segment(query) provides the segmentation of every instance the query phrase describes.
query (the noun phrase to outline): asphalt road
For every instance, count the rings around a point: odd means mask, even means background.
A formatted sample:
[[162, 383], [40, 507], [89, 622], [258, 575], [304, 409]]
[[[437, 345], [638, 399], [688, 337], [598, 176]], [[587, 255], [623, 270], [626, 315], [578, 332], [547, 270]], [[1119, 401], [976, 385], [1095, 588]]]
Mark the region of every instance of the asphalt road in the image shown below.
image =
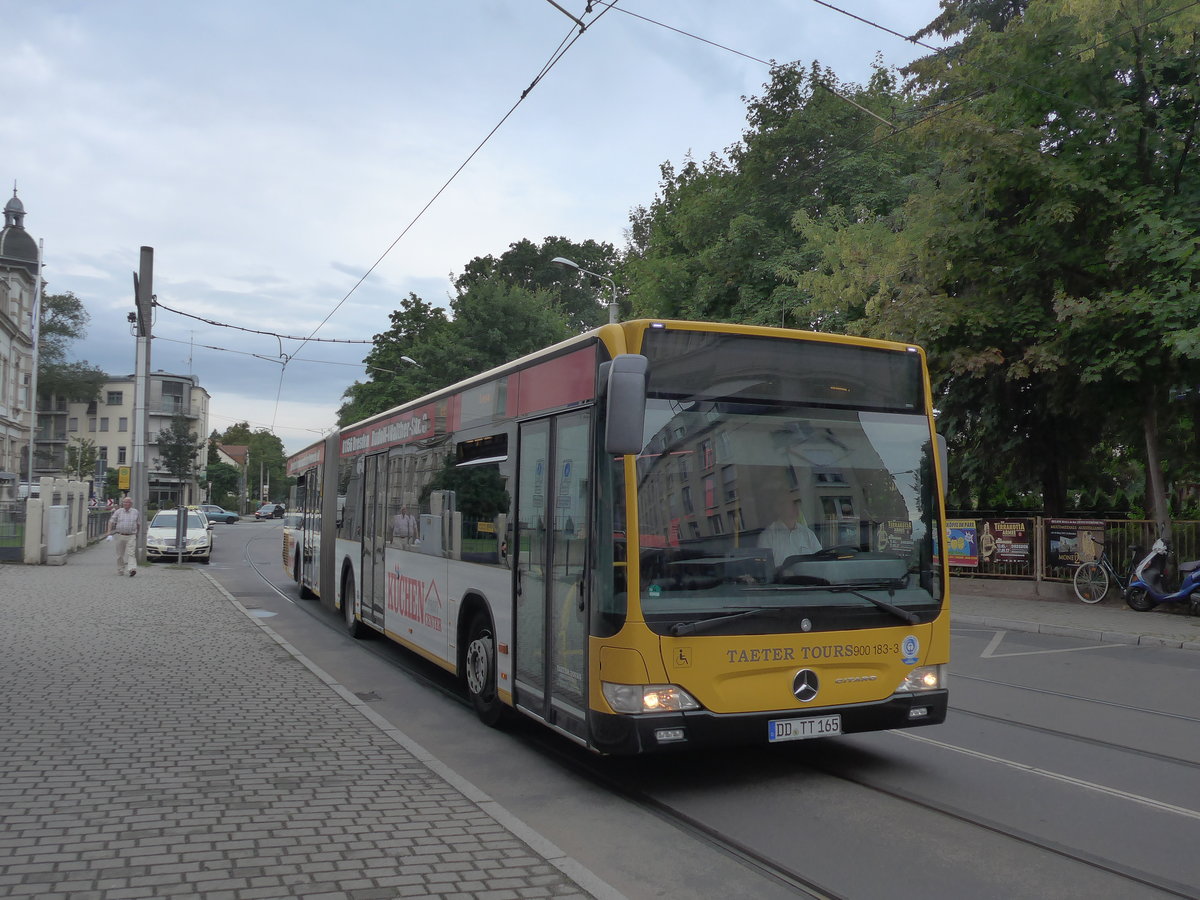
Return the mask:
[[[301, 599], [281, 567], [279, 522], [245, 522], [216, 528], [217, 544], [209, 573], [276, 631], [424, 747], [628, 897], [795, 897], [797, 887], [772, 875], [772, 863], [820, 886], [831, 896], [860, 898], [939, 897], [1005, 898], [1200, 897], [1200, 857], [1192, 846], [1200, 829], [1200, 653], [1164, 648], [1087, 643], [1078, 639], [964, 626], [954, 628], [950, 716], [943, 726], [699, 755], [609, 761], [593, 757], [529, 724], [498, 730], [483, 727], [461, 701], [445, 691], [454, 683], [439, 670], [382, 641], [354, 642], [339, 631], [336, 617]], [[279, 589], [269, 586], [249, 563], [253, 561]]]

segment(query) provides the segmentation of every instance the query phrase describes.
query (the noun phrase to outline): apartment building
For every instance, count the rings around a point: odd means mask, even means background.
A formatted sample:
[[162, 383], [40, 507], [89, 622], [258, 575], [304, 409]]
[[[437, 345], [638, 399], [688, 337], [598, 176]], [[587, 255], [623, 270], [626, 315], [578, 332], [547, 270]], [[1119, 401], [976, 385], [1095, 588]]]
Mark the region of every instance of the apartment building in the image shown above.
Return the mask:
[[[103, 385], [99, 397], [91, 402], [66, 401], [61, 398], [43, 398], [35, 451], [35, 476], [61, 473], [65, 465], [67, 445], [76, 437], [94, 441], [99, 456], [109, 469], [133, 464], [135, 376], [113, 377]], [[203, 500], [202, 485], [208, 450], [204, 445], [197, 454], [192, 476], [181, 485], [176, 477], [168, 472], [159, 457], [156, 439], [159, 433], [168, 429], [175, 415], [181, 414], [189, 421], [192, 433], [203, 439], [209, 434], [209, 395], [195, 376], [173, 374], [160, 370], [150, 373], [147, 404], [148, 440], [146, 454], [149, 482], [148, 505], [161, 507], [178, 503], [197, 503]]]

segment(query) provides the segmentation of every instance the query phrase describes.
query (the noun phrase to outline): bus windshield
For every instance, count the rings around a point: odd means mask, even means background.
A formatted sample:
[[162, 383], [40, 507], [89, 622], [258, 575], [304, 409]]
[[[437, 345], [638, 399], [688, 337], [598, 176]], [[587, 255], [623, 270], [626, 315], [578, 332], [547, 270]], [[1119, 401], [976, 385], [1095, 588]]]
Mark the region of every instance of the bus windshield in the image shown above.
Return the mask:
[[[647, 337], [651, 376], [644, 449], [638, 458], [639, 561], [641, 606], [648, 624], [659, 633], [754, 633], [791, 630], [830, 630], [929, 621], [940, 611], [941, 587], [933, 561], [939, 524], [929, 423], [921, 399], [919, 356], [854, 346], [722, 335], [709, 372], [690, 371], [689, 384], [676, 383], [669, 333], [658, 346]], [[679, 343], [693, 346], [698, 336], [686, 334]]]

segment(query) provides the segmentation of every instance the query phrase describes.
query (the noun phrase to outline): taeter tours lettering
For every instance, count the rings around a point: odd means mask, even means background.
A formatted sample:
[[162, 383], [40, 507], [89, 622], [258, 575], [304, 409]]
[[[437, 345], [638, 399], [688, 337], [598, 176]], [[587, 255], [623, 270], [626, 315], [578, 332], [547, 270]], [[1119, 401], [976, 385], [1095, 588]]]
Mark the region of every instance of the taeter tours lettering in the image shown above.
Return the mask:
[[435, 584], [402, 575], [398, 566], [387, 573], [385, 590], [387, 609], [439, 633], [443, 630], [441, 602]]
[[878, 643], [876, 644], [840, 644], [804, 646], [798, 648], [782, 647], [766, 647], [762, 648], [724, 651], [729, 664], [788, 661], [795, 659], [806, 661], [826, 659], [837, 659], [901, 654], [901, 646], [897, 643]]

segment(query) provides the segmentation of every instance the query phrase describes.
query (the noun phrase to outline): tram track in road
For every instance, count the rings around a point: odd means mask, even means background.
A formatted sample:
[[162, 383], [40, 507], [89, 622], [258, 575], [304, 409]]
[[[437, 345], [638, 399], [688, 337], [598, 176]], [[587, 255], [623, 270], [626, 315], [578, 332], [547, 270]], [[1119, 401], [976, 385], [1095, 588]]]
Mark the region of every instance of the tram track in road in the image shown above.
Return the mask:
[[[1011, 717], [991, 714], [951, 703], [950, 710], [954, 713], [996, 723], [1103, 749], [1135, 755], [1140, 759], [1147, 759], [1194, 769], [1200, 769], [1200, 760], [1167, 754], [1153, 750], [1084, 735], [1047, 726], [1018, 720]], [[1192, 716], [1054, 690], [975, 676], [955, 673], [955, 678], [1023, 692], [1047, 696], [1150, 717], [1200, 726], [1200, 718]]]
[[[1151, 873], [1117, 863], [1032, 833], [945, 803], [936, 802], [897, 787], [878, 784], [867, 777], [831, 766], [817, 764], [813, 766], [829, 776], [929, 812], [944, 816], [963, 824], [978, 828], [1073, 862], [1120, 878], [1130, 883], [1162, 892], [1168, 895], [1194, 900], [1197, 896], [1195, 887], [1160, 878]], [[902, 731], [896, 733], [908, 737]]]
[[[607, 757], [595, 757], [544, 728], [508, 728], [509, 736], [567, 774], [585, 780], [742, 865], [750, 873], [784, 887], [799, 896], [840, 900], [843, 895], [818, 883], [783, 862], [776, 860], [725, 834], [716, 827], [635, 786]], [[963, 809], [878, 782], [856, 769], [839, 767], [810, 757], [805, 764], [822, 775], [964, 825], [974, 827], [1121, 879], [1134, 886], [1156, 890], [1170, 896], [1196, 898], [1195, 889], [1089, 853]], [[248, 541], [244, 553], [245, 561], [270, 590], [318, 623], [343, 638], [354, 649], [368, 653], [441, 696], [469, 708], [469, 700], [449, 675], [438, 669], [433, 678], [425, 669], [429, 664], [395, 644], [382, 641], [357, 641], [346, 634], [340, 615], [335, 618], [317, 600], [303, 601], [279, 588], [251, 556], [250, 544], [267, 539], [265, 534]], [[958, 708], [959, 714], [976, 716], [1132, 753], [1146, 753], [1135, 749]], [[970, 676], [959, 677], [1020, 690], [1031, 690], [1081, 701], [1118, 707], [1122, 704]], [[1196, 766], [1200, 763], [1154, 754], [1162, 761]], [[1194, 721], [1185, 716], [1163, 713], [1171, 717]], [[1153, 714], [1157, 711], [1126, 707]]]
[[1090, 737], [1031, 723], [1017, 721], [1008, 716], [996, 715], [980, 712], [951, 704], [950, 709], [953, 713], [1022, 729], [1095, 747], [1134, 755], [1140, 760], [1151, 760], [1200, 770], [1200, 761], [1161, 753], [1097, 738]]
[[1129, 711], [1192, 723], [1200, 725], [1200, 718], [1178, 713], [1174, 713], [1136, 705], [1119, 703], [1109, 700], [1084, 696], [1060, 691], [969, 675], [956, 672], [952, 676], [957, 680], [966, 680], [1033, 693], [1102, 706], [1125, 711]]
[[[844, 900], [843, 896], [820, 886], [803, 875], [723, 835], [717, 830], [624, 783], [608, 774], [580, 749], [548, 731], [531, 729], [509, 729], [510, 736], [569, 774], [584, 779], [682, 831], [716, 851], [738, 862], [752, 872], [813, 900]], [[299, 600], [279, 588], [250, 555], [249, 544], [265, 538], [256, 537], [247, 542], [243, 558], [252, 571], [277, 595], [321, 625], [345, 639], [356, 650], [369, 653], [422, 685], [469, 709], [469, 698], [446, 679], [431, 678], [423, 669], [428, 664], [421, 660], [409, 661], [405, 650], [397, 645], [380, 641], [358, 641], [346, 634], [340, 618], [335, 620], [324, 612], [319, 600], [307, 601]]]

